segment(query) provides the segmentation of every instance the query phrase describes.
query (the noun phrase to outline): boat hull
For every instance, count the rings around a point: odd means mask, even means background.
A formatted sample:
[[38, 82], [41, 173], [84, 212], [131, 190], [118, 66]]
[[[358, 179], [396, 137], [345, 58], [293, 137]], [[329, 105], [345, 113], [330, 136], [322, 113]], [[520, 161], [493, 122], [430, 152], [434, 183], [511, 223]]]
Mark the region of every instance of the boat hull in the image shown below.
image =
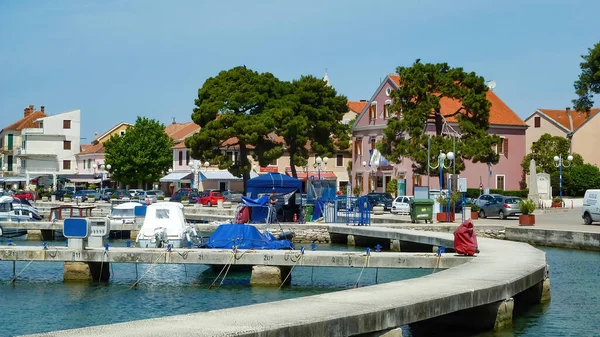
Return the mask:
[[[144, 248], [159, 248], [157, 244], [157, 242], [153, 237], [152, 239], [140, 238], [139, 240], [138, 238], [138, 243], [139, 247]], [[171, 244], [173, 249], [174, 248], [183, 248], [184, 246], [183, 244], [185, 240], [181, 239], [169, 239], [168, 243], [166, 244]], [[160, 247], [162, 248], [166, 248], [166, 246], [164, 247]]]

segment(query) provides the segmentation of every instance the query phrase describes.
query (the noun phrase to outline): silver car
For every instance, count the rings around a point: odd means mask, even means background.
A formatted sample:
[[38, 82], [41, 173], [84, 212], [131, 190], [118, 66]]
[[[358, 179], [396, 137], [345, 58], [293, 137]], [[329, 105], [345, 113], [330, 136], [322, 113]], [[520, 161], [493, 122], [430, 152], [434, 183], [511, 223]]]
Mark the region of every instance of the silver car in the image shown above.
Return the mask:
[[482, 218], [498, 216], [501, 219], [505, 219], [510, 216], [517, 216], [521, 215], [519, 204], [522, 199], [518, 197], [495, 196], [494, 198], [488, 201], [482, 206], [480, 206], [479, 215]]
[[145, 201], [147, 197], [151, 203], [156, 203], [157, 201], [157, 196], [155, 192], [153, 191], [143, 191], [136, 194], [139, 196], [139, 200], [141, 201]]

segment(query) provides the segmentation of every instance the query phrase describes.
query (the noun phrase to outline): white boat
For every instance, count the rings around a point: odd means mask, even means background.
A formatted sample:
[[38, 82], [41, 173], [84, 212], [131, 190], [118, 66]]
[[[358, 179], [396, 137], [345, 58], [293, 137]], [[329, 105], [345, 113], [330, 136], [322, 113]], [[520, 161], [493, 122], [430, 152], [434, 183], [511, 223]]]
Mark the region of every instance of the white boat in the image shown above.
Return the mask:
[[132, 224], [136, 222], [135, 209], [137, 207], [145, 207], [147, 206], [138, 202], [127, 202], [118, 205], [112, 208], [108, 216], [111, 228], [115, 230], [119, 228], [118, 224], [119, 225], [124, 224]]
[[187, 241], [192, 242], [197, 236], [195, 229], [186, 223], [182, 204], [175, 202], [164, 202], [162, 203], [152, 204], [147, 207], [145, 219], [137, 237], [136, 241], [140, 247], [149, 248], [158, 248], [167, 247], [170, 243], [172, 248], [181, 248], [187, 246]]
[[[0, 196], [0, 221], [16, 222], [25, 221], [32, 221], [32, 215], [26, 215], [16, 214], [13, 205], [13, 197], [9, 196]], [[27, 230], [22, 228], [18, 228], [18, 224], [11, 228], [2, 228], [0, 225], [0, 237], [15, 240], [27, 240]]]

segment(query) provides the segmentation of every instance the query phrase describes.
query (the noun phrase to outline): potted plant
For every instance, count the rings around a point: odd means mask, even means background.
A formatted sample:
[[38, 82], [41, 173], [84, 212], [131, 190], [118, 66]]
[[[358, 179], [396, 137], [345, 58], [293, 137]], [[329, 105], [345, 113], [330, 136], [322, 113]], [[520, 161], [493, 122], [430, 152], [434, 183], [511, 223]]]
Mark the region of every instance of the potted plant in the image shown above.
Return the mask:
[[189, 204], [189, 198], [186, 196], [182, 196], [181, 199], [182, 204]]
[[355, 186], [353, 189], [353, 194], [356, 196], [360, 196], [360, 195], [362, 191], [362, 190], [361, 186]]
[[535, 215], [532, 214], [535, 209], [535, 204], [532, 200], [528, 199], [524, 199], [519, 203], [519, 207], [522, 214], [519, 217], [519, 224], [522, 226], [533, 226], [535, 223]]
[[[453, 202], [453, 197], [451, 195], [448, 199], [445, 195], [440, 195], [436, 199], [441, 206], [442, 204], [442, 207], [443, 211], [437, 213], [436, 218], [438, 222], [453, 222], [455, 219], [454, 208], [454, 204], [453, 206], [452, 202], [457, 203], [455, 198]], [[447, 213], [448, 202], [450, 205], [451, 209], [449, 213]]]
[[557, 196], [552, 199], [551, 207], [554, 208], [559, 208], [563, 207], [563, 200], [562, 198]]
[[158, 197], [157, 195], [157, 200], [160, 201], [164, 201], [165, 197], [164, 199], [164, 196], [159, 195]]
[[478, 205], [474, 204], [473, 204], [470, 206], [471, 210], [471, 218], [472, 220], [476, 220], [479, 219], [479, 210], [480, 210]]
[[89, 203], [93, 203], [97, 200], [95, 200], [95, 195], [91, 194], [90, 194], [88, 195], [87, 196], [87, 200]]
[[45, 192], [41, 194], [42, 200], [42, 202], [48, 202], [49, 200], [49, 194]]
[[117, 195], [113, 193], [112, 195], [111, 193], [110, 199], [117, 199]]
[[72, 195], [70, 194], [64, 194], [63, 199], [64, 202], [71, 202], [72, 200], [71, 201]]

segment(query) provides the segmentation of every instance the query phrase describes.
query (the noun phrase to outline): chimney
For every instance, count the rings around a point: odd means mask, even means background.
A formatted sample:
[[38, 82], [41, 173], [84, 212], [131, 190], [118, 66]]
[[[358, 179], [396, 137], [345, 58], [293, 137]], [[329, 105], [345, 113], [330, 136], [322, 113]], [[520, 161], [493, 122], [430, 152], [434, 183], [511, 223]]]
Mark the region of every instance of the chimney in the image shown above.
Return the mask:
[[30, 106], [24, 109], [24, 118], [25, 118], [32, 114], [33, 112], [33, 105], [30, 105]]
[[589, 119], [590, 115], [590, 109], [586, 109], [585, 114], [586, 118], [585, 116], [586, 120]]
[[566, 107], [566, 115], [568, 116], [570, 125], [570, 131], [573, 131], [573, 119], [570, 111], [570, 107]]
[[40, 109], [40, 110], [43, 114], [45, 111], [45, 106], [41, 106]]
[[360, 102], [367, 102], [367, 100], [365, 99], [361, 99]]

